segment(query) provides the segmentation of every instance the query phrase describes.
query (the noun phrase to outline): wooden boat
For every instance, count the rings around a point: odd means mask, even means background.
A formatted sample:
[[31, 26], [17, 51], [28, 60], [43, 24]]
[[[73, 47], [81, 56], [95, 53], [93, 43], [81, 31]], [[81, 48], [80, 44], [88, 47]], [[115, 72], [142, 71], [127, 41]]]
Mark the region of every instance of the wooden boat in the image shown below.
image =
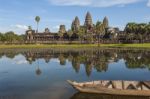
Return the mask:
[[116, 95], [123, 95], [138, 96], [150, 96], [150, 82], [146, 81], [108, 81], [104, 80], [98, 81], [85, 82], [79, 83], [74, 81], [68, 80], [67, 82], [70, 84], [76, 89], [80, 92], [89, 93], [105, 94]]

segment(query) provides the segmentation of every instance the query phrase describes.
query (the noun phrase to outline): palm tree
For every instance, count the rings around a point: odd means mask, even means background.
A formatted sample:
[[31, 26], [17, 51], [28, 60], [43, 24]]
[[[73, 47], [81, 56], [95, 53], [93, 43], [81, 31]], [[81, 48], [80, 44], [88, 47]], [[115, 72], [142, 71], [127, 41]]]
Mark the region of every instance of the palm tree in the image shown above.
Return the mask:
[[148, 25], [145, 27], [146, 32], [144, 37], [146, 40], [150, 40], [149, 37], [150, 39], [149, 35], [150, 37], [150, 24], [146, 24]]
[[36, 31], [38, 34], [38, 28], [40, 20], [40, 18], [41, 17], [37, 16], [36, 15], [35, 20], [37, 23], [37, 31]]
[[150, 32], [149, 33], [150, 29], [150, 24], [147, 24], [145, 28], [146, 30], [146, 31], [147, 36]]
[[139, 40], [140, 40], [140, 43], [142, 43], [142, 40], [143, 38], [141, 33], [140, 33], [137, 35]]
[[138, 26], [138, 33], [144, 34], [145, 30], [145, 24], [141, 23], [142, 24], [137, 24]]
[[125, 31], [128, 33], [133, 33], [135, 31], [135, 27], [136, 23], [128, 23], [126, 26]]

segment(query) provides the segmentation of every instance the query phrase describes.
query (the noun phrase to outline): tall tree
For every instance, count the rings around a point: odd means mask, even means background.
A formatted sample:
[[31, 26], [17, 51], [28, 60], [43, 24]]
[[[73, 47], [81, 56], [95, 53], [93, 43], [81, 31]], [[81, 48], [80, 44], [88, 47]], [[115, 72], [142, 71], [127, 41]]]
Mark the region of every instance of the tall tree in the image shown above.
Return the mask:
[[7, 32], [5, 34], [5, 38], [7, 42], [12, 43], [14, 41], [16, 41], [17, 35], [12, 31]]
[[5, 37], [4, 34], [0, 33], [0, 41], [3, 42], [5, 41]]
[[136, 23], [128, 23], [125, 28], [125, 31], [128, 33], [134, 33], [132, 32], [136, 33], [134, 32], [138, 30], [135, 29], [136, 25], [137, 27]]
[[96, 22], [96, 27], [97, 27], [103, 23], [99, 21]]
[[78, 33], [80, 41], [82, 42], [83, 39], [84, 41], [84, 37], [86, 34], [86, 30], [84, 26], [81, 26]]
[[70, 39], [73, 33], [73, 32], [70, 28], [70, 31], [69, 29], [67, 33], [69, 36], [69, 40], [72, 40]]
[[37, 23], [37, 31], [36, 32], [38, 33], [39, 24], [40, 20], [40, 18], [41, 17], [37, 16], [36, 15], [35, 20]]
[[102, 35], [103, 36], [105, 32], [105, 27], [103, 23], [102, 25], [102, 23], [98, 21], [96, 25], [96, 33], [98, 37], [98, 47], [100, 43], [100, 39]]

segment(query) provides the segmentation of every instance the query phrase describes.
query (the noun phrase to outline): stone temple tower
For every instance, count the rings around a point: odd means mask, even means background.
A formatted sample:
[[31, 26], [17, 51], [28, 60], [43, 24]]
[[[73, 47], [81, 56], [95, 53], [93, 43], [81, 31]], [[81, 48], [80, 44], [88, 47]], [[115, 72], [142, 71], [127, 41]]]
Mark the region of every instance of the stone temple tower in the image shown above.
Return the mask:
[[76, 15], [75, 19], [72, 24], [72, 30], [75, 32], [79, 30], [80, 28], [80, 21], [78, 17]]
[[89, 31], [93, 26], [92, 17], [90, 13], [88, 12], [87, 12], [84, 25]]
[[66, 33], [66, 30], [65, 25], [60, 25], [59, 32], [60, 33]]
[[105, 15], [105, 18], [103, 20], [104, 27], [107, 28], [109, 27], [109, 22], [107, 17]]

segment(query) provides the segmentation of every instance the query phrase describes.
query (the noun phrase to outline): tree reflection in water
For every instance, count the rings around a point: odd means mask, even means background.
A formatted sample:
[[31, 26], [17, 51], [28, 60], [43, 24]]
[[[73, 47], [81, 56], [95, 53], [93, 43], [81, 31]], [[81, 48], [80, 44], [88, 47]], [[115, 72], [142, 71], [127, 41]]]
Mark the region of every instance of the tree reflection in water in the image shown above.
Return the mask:
[[145, 97], [133, 96], [121, 96], [109, 95], [105, 95], [95, 94], [81, 93], [77, 93], [73, 95], [70, 99], [149, 99], [149, 97]]
[[36, 74], [37, 76], [41, 75], [42, 72], [39, 67], [36, 69]]
[[39, 67], [39, 60], [37, 60], [38, 64], [36, 71], [36, 75], [39, 76], [40, 76], [42, 72], [40, 68]]
[[[123, 59], [125, 62], [127, 68], [129, 69], [142, 68], [146, 69], [146, 68], [150, 70], [150, 50], [143, 50], [121, 49], [86, 49], [74, 50], [76, 49], [69, 50], [47, 49], [43, 49], [41, 50], [35, 50], [11, 51], [0, 51], [0, 57], [5, 56], [9, 58], [13, 59], [16, 55], [21, 54], [26, 57], [26, 60], [31, 64], [37, 60], [40, 59], [45, 59], [45, 63], [49, 63], [52, 58], [56, 58], [59, 59], [60, 63], [60, 65], [62, 65], [66, 66], [66, 63], [67, 59], [70, 63], [71, 61], [72, 66], [76, 73], [78, 73], [80, 70], [81, 63], [85, 68], [87, 76], [90, 76], [92, 72], [93, 68], [94, 69], [98, 72], [106, 72], [108, 69], [108, 65], [112, 63], [118, 62], [118, 61]], [[37, 75], [41, 74], [42, 71], [38, 67], [36, 71]]]

